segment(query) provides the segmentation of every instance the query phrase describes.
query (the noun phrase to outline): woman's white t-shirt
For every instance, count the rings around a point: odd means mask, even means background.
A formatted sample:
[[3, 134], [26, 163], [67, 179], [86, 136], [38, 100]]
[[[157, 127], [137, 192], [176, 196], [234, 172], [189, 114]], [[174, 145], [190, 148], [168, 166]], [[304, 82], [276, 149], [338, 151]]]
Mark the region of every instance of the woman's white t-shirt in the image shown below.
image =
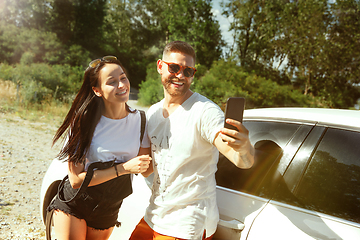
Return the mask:
[[[141, 121], [140, 112], [136, 111], [135, 113], [129, 113], [128, 116], [122, 119], [112, 119], [102, 116], [95, 129], [90, 148], [86, 158], [85, 171], [91, 163], [99, 161], [103, 162], [110, 161], [116, 159], [117, 163], [125, 162], [137, 156], [140, 145]], [[149, 140], [147, 136], [147, 127], [145, 127], [144, 136], [141, 145], [142, 148], [149, 148], [150, 146]]]

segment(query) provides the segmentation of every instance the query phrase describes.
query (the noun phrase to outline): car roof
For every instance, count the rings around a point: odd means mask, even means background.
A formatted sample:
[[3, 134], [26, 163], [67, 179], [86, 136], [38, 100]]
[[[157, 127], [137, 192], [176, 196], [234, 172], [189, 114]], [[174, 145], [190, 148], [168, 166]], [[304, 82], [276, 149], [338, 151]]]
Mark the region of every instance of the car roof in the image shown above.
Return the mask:
[[322, 125], [329, 125], [340, 126], [354, 128], [360, 128], [360, 111], [356, 110], [331, 109], [321, 108], [287, 108], [270, 108], [250, 109], [244, 111], [244, 119], [263, 119], [272, 120], [283, 121], [316, 123]]

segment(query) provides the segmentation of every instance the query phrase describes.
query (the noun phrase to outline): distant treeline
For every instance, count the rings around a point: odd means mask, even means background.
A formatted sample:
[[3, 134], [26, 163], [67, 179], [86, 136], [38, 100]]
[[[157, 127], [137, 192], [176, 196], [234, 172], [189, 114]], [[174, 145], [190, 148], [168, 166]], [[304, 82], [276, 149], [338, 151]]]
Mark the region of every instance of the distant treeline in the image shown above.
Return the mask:
[[219, 24], [212, 12], [212, 1], [207, 0], [18, 0], [0, 0], [0, 79], [13, 81], [20, 87], [23, 101], [40, 103], [48, 99], [69, 102], [76, 93], [82, 80], [82, 74], [90, 60], [107, 55], [116, 55], [126, 68], [133, 87], [140, 88], [140, 101], [148, 106], [162, 98], [162, 88], [155, 63], [166, 43], [173, 40], [183, 40], [193, 45], [197, 53], [197, 71], [192, 88], [210, 98], [221, 106], [229, 96], [246, 96], [248, 108], [282, 106], [301, 106], [347, 108], [352, 107], [360, 96], [358, 85], [360, 81], [360, 8], [359, 0], [341, 0], [336, 1], [320, 0], [292, 1], [288, 0], [254, 1], [239, 0], [229, 1], [222, 5], [223, 15], [229, 19], [233, 36], [233, 45], [227, 46], [223, 40]]

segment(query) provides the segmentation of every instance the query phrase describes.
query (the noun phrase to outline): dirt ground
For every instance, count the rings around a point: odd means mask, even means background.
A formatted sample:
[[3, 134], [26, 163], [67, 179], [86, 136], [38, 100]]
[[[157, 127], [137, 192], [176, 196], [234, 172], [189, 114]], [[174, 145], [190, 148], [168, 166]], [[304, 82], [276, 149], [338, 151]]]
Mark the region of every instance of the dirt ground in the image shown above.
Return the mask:
[[32, 122], [20, 118], [13, 114], [11, 115], [0, 113], [0, 240], [11, 239], [45, 239], [45, 227], [41, 219], [39, 207], [39, 199], [41, 182], [44, 175], [53, 158], [55, 157], [59, 150], [59, 146], [51, 147], [51, 142], [57, 127], [50, 124]]

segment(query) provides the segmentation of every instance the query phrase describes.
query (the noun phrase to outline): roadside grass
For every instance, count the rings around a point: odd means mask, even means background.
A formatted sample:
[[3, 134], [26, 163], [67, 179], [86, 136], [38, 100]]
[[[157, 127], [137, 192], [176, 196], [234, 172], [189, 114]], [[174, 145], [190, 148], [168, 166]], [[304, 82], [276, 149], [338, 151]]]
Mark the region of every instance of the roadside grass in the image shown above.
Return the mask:
[[68, 111], [70, 106], [66, 104], [50, 99], [49, 99], [41, 104], [33, 103], [35, 104], [27, 103], [23, 103], [17, 93], [16, 85], [13, 82], [0, 80], [0, 114], [6, 114], [6, 121], [16, 122], [18, 117], [22, 119], [27, 120], [31, 122], [44, 123], [45, 125], [50, 124], [58, 128], [62, 122]]

